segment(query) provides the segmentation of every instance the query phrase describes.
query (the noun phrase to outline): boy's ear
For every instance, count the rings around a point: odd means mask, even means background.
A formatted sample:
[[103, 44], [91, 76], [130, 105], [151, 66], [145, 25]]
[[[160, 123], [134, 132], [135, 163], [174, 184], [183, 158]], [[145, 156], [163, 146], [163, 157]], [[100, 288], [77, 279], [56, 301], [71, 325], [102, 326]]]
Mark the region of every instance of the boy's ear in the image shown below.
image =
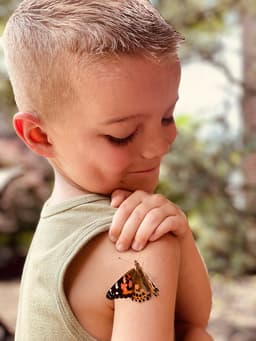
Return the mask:
[[31, 150], [40, 155], [44, 157], [49, 158], [53, 156], [53, 150], [52, 145], [49, 140], [46, 131], [45, 131], [41, 122], [39, 118], [32, 114], [23, 112], [19, 112], [13, 116], [13, 125], [15, 130], [17, 134], [21, 139]]

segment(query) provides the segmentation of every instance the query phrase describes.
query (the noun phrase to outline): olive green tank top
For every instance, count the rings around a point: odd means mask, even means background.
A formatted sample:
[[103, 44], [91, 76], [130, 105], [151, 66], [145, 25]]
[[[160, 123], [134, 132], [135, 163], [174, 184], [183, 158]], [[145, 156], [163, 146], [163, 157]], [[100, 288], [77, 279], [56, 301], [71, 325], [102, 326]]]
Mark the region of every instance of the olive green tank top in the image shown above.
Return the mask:
[[25, 264], [22, 277], [16, 329], [15, 336], [15, 341], [96, 341], [81, 326], [72, 312], [65, 295], [63, 286], [65, 271], [72, 260], [86, 243], [97, 235], [107, 230], [110, 226], [115, 209], [111, 208], [109, 198], [94, 194], [88, 194], [83, 196], [70, 200], [54, 206], [44, 205], [41, 215], [40, 220], [33, 238]]

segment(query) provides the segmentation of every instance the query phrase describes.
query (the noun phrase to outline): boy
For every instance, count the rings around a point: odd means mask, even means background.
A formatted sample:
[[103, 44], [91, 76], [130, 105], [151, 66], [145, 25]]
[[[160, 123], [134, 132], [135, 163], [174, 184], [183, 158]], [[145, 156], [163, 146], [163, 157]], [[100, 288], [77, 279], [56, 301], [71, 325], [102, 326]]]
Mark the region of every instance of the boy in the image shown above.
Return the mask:
[[[41, 218], [32, 242], [23, 275], [16, 333], [16, 340], [141, 340], [174, 340], [175, 333], [177, 340], [212, 340], [205, 330], [209, 317], [211, 296], [207, 274], [183, 215], [177, 207], [161, 196], [152, 194], [157, 184], [161, 159], [166, 154], [176, 135], [173, 113], [178, 94], [180, 67], [176, 52], [181, 36], [161, 18], [147, 0], [24, 0], [8, 22], [4, 36], [6, 58], [19, 112], [14, 118], [15, 131], [30, 149], [48, 159], [54, 170], [55, 178], [52, 194], [42, 210]], [[107, 299], [114, 297], [128, 297], [130, 287], [135, 279], [131, 275], [135, 270], [125, 274], [135, 261], [142, 266], [134, 287], [139, 292], [144, 290], [150, 299], [146, 302], [138, 303], [128, 299]], [[112, 223], [110, 234], [121, 252], [134, 240], [133, 247], [138, 253], [130, 249], [121, 257], [106, 233]], [[113, 206], [120, 209], [111, 208], [108, 196], [118, 189], [134, 192], [130, 195], [123, 191], [115, 192]], [[171, 230], [182, 237], [178, 238], [166, 233]], [[143, 249], [147, 240], [156, 241]], [[122, 279], [108, 291], [123, 273]]]

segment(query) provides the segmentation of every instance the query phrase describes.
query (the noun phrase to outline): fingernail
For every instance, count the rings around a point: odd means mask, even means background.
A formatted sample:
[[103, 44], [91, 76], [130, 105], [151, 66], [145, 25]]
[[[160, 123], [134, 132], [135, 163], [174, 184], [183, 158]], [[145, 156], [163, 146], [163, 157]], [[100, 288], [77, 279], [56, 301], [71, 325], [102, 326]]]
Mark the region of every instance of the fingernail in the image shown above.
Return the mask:
[[136, 251], [140, 251], [142, 248], [142, 246], [139, 242], [135, 241], [134, 241], [132, 245], [132, 249], [134, 249]]
[[111, 207], [116, 208], [117, 208], [119, 204], [118, 199], [119, 198], [112, 198], [111, 200], [111, 204], [110, 202]]
[[113, 235], [109, 234], [109, 237], [112, 242], [116, 242], [117, 240], [117, 238]]
[[115, 199], [112, 199], [110, 205], [112, 206], [110, 207], [115, 207], [116, 201]]
[[158, 238], [154, 235], [152, 235], [149, 239], [150, 242], [152, 242], [156, 240]]
[[125, 246], [121, 243], [117, 243], [116, 245], [116, 249], [121, 252], [124, 251], [125, 251]]

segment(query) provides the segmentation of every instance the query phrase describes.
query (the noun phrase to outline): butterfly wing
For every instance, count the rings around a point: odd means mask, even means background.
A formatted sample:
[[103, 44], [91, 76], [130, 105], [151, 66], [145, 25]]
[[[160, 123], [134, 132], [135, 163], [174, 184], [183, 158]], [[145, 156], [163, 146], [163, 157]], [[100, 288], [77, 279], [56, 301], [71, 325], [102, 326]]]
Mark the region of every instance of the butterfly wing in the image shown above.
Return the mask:
[[135, 260], [135, 268], [132, 269], [124, 274], [107, 292], [106, 297], [111, 300], [119, 298], [130, 298], [134, 301], [139, 302], [143, 302], [148, 300], [153, 296], [151, 295], [158, 296], [159, 294], [159, 289], [155, 285], [144, 272], [141, 267], [139, 263]]
[[143, 302], [148, 300], [153, 296], [151, 295], [158, 296], [159, 294], [159, 290], [155, 285], [144, 272], [142, 268], [139, 263], [135, 260], [136, 274], [136, 278], [134, 286], [134, 292], [131, 298], [131, 299], [136, 301], [139, 302]]
[[136, 271], [135, 269], [131, 269], [122, 276], [108, 291], [106, 295], [107, 298], [113, 300], [113, 299], [122, 298], [131, 298], [133, 294], [134, 290], [134, 283], [135, 283], [134, 279], [136, 276]]

